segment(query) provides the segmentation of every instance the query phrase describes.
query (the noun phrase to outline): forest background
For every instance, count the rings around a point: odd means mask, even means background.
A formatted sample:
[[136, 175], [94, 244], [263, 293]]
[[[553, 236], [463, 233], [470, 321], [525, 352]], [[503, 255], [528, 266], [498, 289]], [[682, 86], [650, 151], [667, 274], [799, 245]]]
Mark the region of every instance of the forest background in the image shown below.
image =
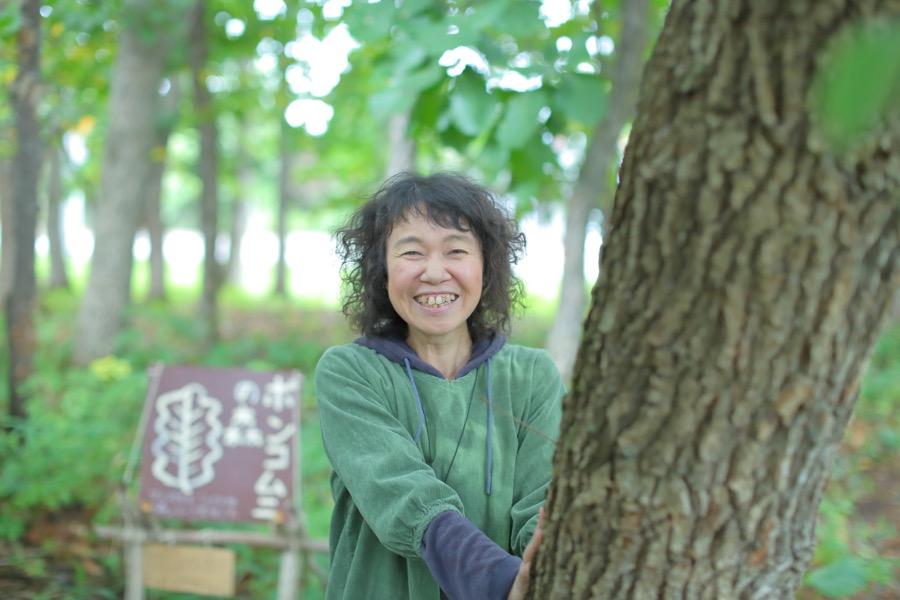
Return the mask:
[[[570, 374], [588, 291], [600, 274], [597, 257], [633, 110], [640, 68], [666, 15], [666, 1], [596, 2], [489, 0], [482, 2], [310, 2], [199, 0], [94, 2], [72, 0], [0, 3], [0, 74], [5, 84], [0, 106], [0, 198], [3, 204], [2, 288], [9, 342], [0, 355], [4, 384], [0, 393], [0, 597], [121, 597], [123, 583], [120, 548], [93, 535], [92, 526], [119, 521], [115, 495], [146, 392], [148, 366], [157, 362], [301, 370], [306, 376], [302, 409], [303, 503], [310, 535], [325, 538], [331, 507], [328, 464], [321, 448], [311, 374], [324, 348], [353, 339], [339, 311], [338, 274], [329, 234], [385, 177], [402, 170], [458, 169], [492, 186], [529, 233], [529, 253], [517, 271], [527, 284], [528, 303], [513, 325], [513, 342], [548, 347], [564, 374]], [[894, 402], [900, 390], [900, 327], [896, 318], [876, 347], [820, 513], [816, 555], [800, 597], [895, 597], [900, 545], [900, 424]], [[239, 595], [269, 597], [275, 585], [277, 553], [238, 547]], [[322, 593], [316, 577], [306, 577], [306, 598]], [[33, 213], [15, 209], [30, 195]]]

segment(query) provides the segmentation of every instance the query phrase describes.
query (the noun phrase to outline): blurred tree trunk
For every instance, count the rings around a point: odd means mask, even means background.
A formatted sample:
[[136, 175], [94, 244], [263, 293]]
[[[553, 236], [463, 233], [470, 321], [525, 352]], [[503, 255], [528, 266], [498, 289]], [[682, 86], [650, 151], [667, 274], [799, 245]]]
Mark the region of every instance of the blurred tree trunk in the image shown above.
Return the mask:
[[116, 337], [122, 328], [125, 310], [130, 301], [130, 286], [133, 261], [133, 243], [136, 230], [145, 213], [146, 187], [152, 163], [151, 155], [155, 139], [155, 131], [164, 54], [164, 26], [154, 19], [143, 18], [150, 10], [159, 10], [159, 3], [148, 0], [126, 0], [124, 9], [136, 17], [132, 20], [125, 20], [119, 39], [119, 48], [112, 75], [109, 104], [109, 118], [98, 201], [94, 222], [94, 248], [89, 281], [78, 317], [75, 351], [76, 361], [82, 365], [113, 351]]
[[[585, 237], [590, 211], [598, 205], [598, 201], [609, 194], [610, 168], [614, 166], [618, 157], [617, 144], [623, 126], [632, 119], [639, 87], [648, 27], [648, 0], [632, 0], [622, 5], [622, 28], [616, 48], [616, 61], [612, 77], [612, 90], [607, 112], [598, 122], [591, 136], [579, 174], [566, 209], [566, 229], [564, 241], [565, 259], [557, 315], [548, 335], [547, 349], [566, 381], [570, 378], [580, 338], [586, 303], [584, 267]], [[600, 11], [600, 3], [595, 3], [594, 10]]]
[[32, 373], [35, 346], [34, 315], [36, 301], [35, 262], [35, 235], [38, 205], [38, 183], [42, 154], [40, 131], [37, 115], [40, 93], [40, 53], [41, 33], [40, 0], [21, 0], [21, 23], [17, 35], [17, 71], [11, 92], [12, 110], [15, 123], [15, 152], [12, 165], [13, 183], [12, 222], [13, 253], [11, 287], [5, 303], [5, 311], [9, 365], [8, 379], [9, 399], [9, 412], [12, 417], [26, 417], [25, 400], [20, 387]]
[[248, 218], [248, 204], [247, 199], [253, 192], [253, 171], [250, 154], [245, 149], [248, 142], [246, 124], [241, 123], [238, 133], [237, 190], [232, 206], [232, 216], [230, 236], [230, 248], [228, 266], [228, 278], [234, 285], [240, 285], [242, 280], [241, 248]]
[[389, 177], [400, 172], [407, 171], [411, 172], [415, 171], [416, 143], [408, 134], [410, 115], [409, 111], [391, 115], [388, 124], [388, 162], [385, 175]]
[[287, 269], [286, 260], [287, 214], [290, 201], [290, 180], [292, 163], [289, 142], [290, 128], [282, 114], [280, 119], [281, 127], [279, 142], [279, 171], [277, 229], [278, 245], [278, 253], [276, 265], [276, 281], [274, 294], [283, 298], [287, 295], [286, 276]]
[[14, 244], [13, 211], [14, 194], [11, 174], [12, 170], [11, 161], [0, 157], [0, 201], [0, 221], [2, 240], [2, 247], [0, 247], [0, 299], [5, 307], [6, 299], [12, 287]]
[[595, 289], [564, 412], [547, 505], [546, 533], [533, 572], [532, 598], [792, 598], [814, 550], [816, 514], [833, 457], [856, 400], [862, 371], [900, 283], [900, 183], [895, 166], [900, 158], [900, 131], [884, 127], [851, 155], [838, 156], [826, 148], [807, 111], [812, 76], [826, 44], [858, 17], [897, 13], [898, 1], [733, 0], [710, 4], [675, 0], [645, 74], [638, 111], [626, 153], [603, 260], [604, 277]]
[[156, 129], [154, 147], [152, 153], [152, 162], [147, 187], [146, 214], [145, 218], [150, 244], [150, 286], [147, 298], [153, 300], [165, 299], [165, 280], [164, 237], [165, 229], [162, 217], [161, 200], [163, 178], [166, 166], [168, 139], [177, 120], [179, 97], [176, 79], [172, 78], [168, 92], [160, 100], [160, 113]]
[[895, 295], [893, 306], [891, 313], [890, 322], [895, 323], [900, 322], [900, 290]]
[[50, 259], [50, 288], [55, 289], [69, 289], [69, 283], [65, 259], [66, 255], [62, 213], [62, 159], [63, 150], [60, 136], [49, 150], [47, 201], [47, 231]]
[[206, 82], [206, 72], [208, 55], [207, 4], [205, 0], [198, 0], [192, 11], [189, 51], [193, 83], [194, 103], [197, 113], [200, 138], [200, 149], [199, 170], [202, 183], [201, 212], [201, 224], [204, 240], [204, 258], [203, 285], [199, 316], [204, 324], [207, 342], [214, 342], [219, 338], [218, 295], [221, 284], [221, 269], [216, 254], [218, 227], [218, 134], [213, 103]]

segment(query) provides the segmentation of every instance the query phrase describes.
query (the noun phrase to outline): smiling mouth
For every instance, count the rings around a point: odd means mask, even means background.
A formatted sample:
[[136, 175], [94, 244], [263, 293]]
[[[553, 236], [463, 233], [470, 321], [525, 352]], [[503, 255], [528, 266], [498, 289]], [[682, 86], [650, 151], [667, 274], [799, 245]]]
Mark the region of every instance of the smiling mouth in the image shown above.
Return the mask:
[[414, 297], [414, 300], [421, 305], [431, 307], [437, 307], [446, 305], [452, 303], [460, 297], [456, 294], [424, 294], [419, 296]]

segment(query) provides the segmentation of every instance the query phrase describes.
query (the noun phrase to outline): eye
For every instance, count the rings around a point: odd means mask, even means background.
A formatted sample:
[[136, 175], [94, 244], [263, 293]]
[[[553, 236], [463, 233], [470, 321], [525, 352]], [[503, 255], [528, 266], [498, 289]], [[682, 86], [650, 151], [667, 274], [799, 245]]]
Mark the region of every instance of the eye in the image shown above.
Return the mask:
[[421, 253], [415, 250], [408, 250], [401, 253], [401, 256], [409, 256], [413, 257], [422, 255], [421, 254]]
[[452, 249], [449, 254], [461, 254], [463, 255], [468, 254], [468, 251], [464, 249], [460, 248], [455, 248], [457, 249]]

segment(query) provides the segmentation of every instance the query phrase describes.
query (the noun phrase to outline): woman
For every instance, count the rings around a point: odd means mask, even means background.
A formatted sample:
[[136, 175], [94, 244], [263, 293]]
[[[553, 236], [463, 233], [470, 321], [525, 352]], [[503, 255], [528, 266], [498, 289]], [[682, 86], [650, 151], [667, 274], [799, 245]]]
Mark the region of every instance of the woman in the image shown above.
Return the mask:
[[521, 285], [510, 270], [524, 248], [524, 238], [485, 189], [457, 174], [439, 174], [426, 177], [403, 174], [388, 180], [337, 234], [348, 295], [343, 310], [363, 335], [353, 343], [328, 349], [316, 368], [316, 385], [324, 445], [333, 468], [332, 487], [335, 503], [330, 532], [331, 564], [327, 597], [353, 599], [501, 599], [521, 597], [527, 587], [530, 562], [540, 538], [539, 513], [550, 477], [552, 455], [558, 428], [563, 387], [557, 370], [545, 352], [505, 343], [511, 308], [521, 297]]

